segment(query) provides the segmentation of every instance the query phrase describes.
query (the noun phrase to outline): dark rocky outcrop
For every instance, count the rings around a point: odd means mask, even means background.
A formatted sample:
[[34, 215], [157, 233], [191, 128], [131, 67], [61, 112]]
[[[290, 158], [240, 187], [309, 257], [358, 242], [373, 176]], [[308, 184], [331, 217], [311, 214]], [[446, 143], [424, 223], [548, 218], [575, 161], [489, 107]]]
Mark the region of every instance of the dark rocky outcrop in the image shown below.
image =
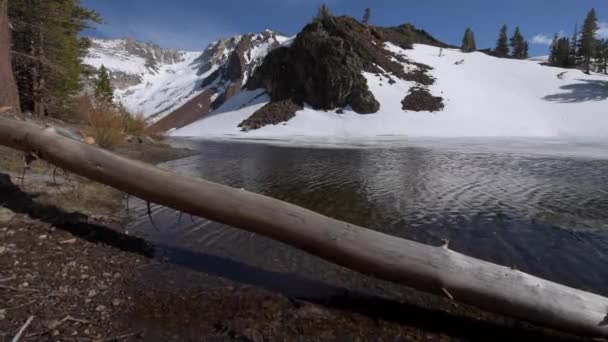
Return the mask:
[[[273, 49], [280, 45], [275, 34], [271, 31], [267, 30], [258, 34], [250, 34], [218, 41], [211, 44], [199, 59], [199, 62], [206, 61], [198, 70], [198, 75], [202, 75], [213, 67], [220, 66], [202, 81], [198, 87], [204, 91], [152, 125], [152, 129], [159, 131], [164, 131], [174, 128], [181, 128], [202, 118], [210, 112], [218, 108], [229, 99], [241, 91], [245, 79], [251, 76], [257, 65], [260, 64], [260, 60], [251, 55], [251, 51], [263, 44], [269, 44], [269, 49]], [[226, 50], [232, 51], [228, 54], [224, 53]]]
[[294, 117], [297, 111], [304, 108], [300, 105], [296, 104], [290, 99], [283, 100], [269, 103], [264, 106], [247, 119], [241, 122], [238, 126], [243, 131], [247, 131], [257, 129], [267, 125], [276, 125], [285, 122]]
[[439, 111], [443, 110], [444, 106], [442, 97], [438, 97], [431, 95], [427, 88], [421, 87], [412, 87], [409, 93], [402, 101], [402, 110], [421, 111], [428, 111], [432, 112]]
[[179, 108], [156, 122], [152, 125], [150, 129], [155, 132], [164, 132], [174, 128], [181, 128], [204, 117], [211, 109], [212, 97], [215, 93], [212, 89], [207, 89]]
[[[360, 115], [378, 112], [380, 105], [368, 88], [366, 78], [362, 75], [363, 71], [385, 76], [394, 83], [393, 77], [416, 82], [423, 86], [433, 84], [434, 80], [428, 73], [431, 68], [425, 65], [411, 62], [404, 56], [394, 54], [383, 47], [386, 42], [390, 42], [405, 49], [410, 48], [413, 43], [424, 43], [444, 47], [449, 46], [436, 40], [424, 31], [415, 29], [412, 25], [403, 25], [398, 27], [384, 28], [365, 25], [350, 17], [328, 17], [316, 19], [305, 27], [297, 36], [291, 46], [278, 48], [268, 54], [263, 63], [255, 72], [246, 87], [251, 90], [262, 88], [270, 95], [272, 102], [276, 102], [288, 100], [301, 106], [305, 103], [318, 110], [330, 110], [349, 106]], [[262, 112], [268, 113], [267, 109], [263, 108], [252, 115], [259, 123]], [[405, 69], [402, 63], [411, 64], [409, 71]]]

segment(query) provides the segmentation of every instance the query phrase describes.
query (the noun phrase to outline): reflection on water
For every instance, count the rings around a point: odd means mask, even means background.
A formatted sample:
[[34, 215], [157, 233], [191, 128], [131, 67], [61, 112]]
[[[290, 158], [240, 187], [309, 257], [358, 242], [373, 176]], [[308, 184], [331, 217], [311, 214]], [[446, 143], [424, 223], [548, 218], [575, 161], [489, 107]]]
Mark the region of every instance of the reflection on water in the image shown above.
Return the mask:
[[[499, 153], [487, 151], [471, 151], [419, 146], [384, 148], [348, 149], [299, 148], [228, 142], [195, 142], [200, 155], [169, 163], [164, 166], [181, 173], [196, 176], [291, 202], [335, 218], [394, 235], [437, 246], [447, 237], [452, 249], [486, 260], [513, 267], [562, 283], [608, 295], [608, 199], [608, 160], [558, 157], [529, 156], [519, 153]], [[199, 218], [191, 218], [164, 207], [153, 206], [153, 218], [158, 231], [150, 224], [145, 203], [133, 199], [130, 204], [135, 219], [129, 230], [156, 242], [242, 263], [277, 274], [300, 275], [335, 286], [391, 293], [399, 292], [397, 287], [362, 276], [268, 239]], [[166, 249], [167, 257], [186, 264], [189, 256]], [[290, 287], [288, 277], [280, 277], [287, 283], [278, 286]]]

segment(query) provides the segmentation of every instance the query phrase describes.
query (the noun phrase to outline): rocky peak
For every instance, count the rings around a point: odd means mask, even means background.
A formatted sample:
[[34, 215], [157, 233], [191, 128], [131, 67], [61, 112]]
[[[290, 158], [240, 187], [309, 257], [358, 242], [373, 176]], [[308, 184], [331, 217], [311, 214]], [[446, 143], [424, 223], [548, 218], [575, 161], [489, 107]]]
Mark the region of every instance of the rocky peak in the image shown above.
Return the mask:
[[202, 78], [197, 89], [200, 94], [157, 122], [154, 127], [159, 130], [165, 130], [184, 126], [205, 116], [208, 112], [217, 108], [229, 99], [240, 92], [247, 81], [270, 51], [280, 46], [288, 38], [277, 34], [270, 30], [266, 30], [260, 33], [243, 35], [221, 40], [211, 43], [197, 60], [200, 64], [197, 74]]
[[[362, 114], [376, 113], [381, 106], [369, 89], [363, 72], [381, 74], [390, 80], [397, 78], [418, 83], [422, 86], [415, 96], [407, 100], [408, 107], [422, 99], [426, 103], [435, 103], [420, 93], [425, 91], [424, 87], [433, 83], [434, 79], [426, 74], [431, 68], [422, 64], [410, 62], [403, 56], [392, 53], [385, 45], [389, 42], [405, 49], [411, 48], [413, 43], [423, 42], [427, 44], [446, 46], [423, 31], [417, 30], [411, 25], [385, 28], [366, 25], [346, 16], [339, 17], [328, 16], [321, 18], [316, 18], [301, 31], [290, 46], [278, 48], [269, 53], [246, 86], [251, 90], [262, 88], [269, 94], [273, 103], [293, 103], [292, 109], [307, 104], [315, 109], [328, 110], [350, 106], [356, 112]], [[255, 125], [246, 120], [240, 126], [244, 130], [260, 128], [265, 117], [269, 117], [267, 124], [276, 124], [274, 108], [285, 108], [285, 106], [268, 106], [253, 114]], [[403, 64], [409, 64], [407, 69]]]

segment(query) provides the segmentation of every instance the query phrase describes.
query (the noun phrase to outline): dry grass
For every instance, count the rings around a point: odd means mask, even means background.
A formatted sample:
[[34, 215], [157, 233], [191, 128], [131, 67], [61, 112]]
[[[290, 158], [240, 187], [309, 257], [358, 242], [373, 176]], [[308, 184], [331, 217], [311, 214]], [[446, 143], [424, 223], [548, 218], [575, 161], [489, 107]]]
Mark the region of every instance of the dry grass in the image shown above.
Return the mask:
[[142, 112], [135, 115], [130, 113], [122, 106], [95, 100], [91, 95], [83, 95], [77, 99], [76, 111], [85, 117], [89, 127], [85, 129], [85, 133], [93, 138], [100, 147], [108, 149], [112, 149], [124, 142], [127, 136], [145, 137], [149, 137], [155, 140], [164, 140], [165, 137], [164, 132], [152, 131]]
[[124, 128], [126, 133], [131, 135], [138, 136], [143, 136], [147, 135], [148, 124], [143, 114], [144, 113], [137, 113], [136, 115], [132, 115], [127, 112], [122, 113], [124, 124]]

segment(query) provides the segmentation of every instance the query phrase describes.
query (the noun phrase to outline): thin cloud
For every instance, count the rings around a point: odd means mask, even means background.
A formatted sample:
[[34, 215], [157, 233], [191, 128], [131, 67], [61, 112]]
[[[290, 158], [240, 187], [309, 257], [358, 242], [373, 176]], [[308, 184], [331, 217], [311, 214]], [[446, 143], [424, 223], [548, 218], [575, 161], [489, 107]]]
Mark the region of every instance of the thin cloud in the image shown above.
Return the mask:
[[[551, 45], [554, 36], [542, 33], [540, 33], [535, 35], [532, 39], [532, 43], [534, 44], [543, 45]], [[558, 33], [558, 37], [565, 37], [566, 35], [564, 30], [560, 30]], [[607, 34], [608, 32], [608, 24], [606, 27], [607, 29]]]
[[599, 29], [597, 33], [598, 37], [603, 38], [608, 38], [608, 22], [601, 22], [597, 25], [599, 25]]
[[544, 45], [550, 45], [552, 41], [553, 38], [545, 34], [537, 34], [532, 38], [532, 42], [533, 44]]

